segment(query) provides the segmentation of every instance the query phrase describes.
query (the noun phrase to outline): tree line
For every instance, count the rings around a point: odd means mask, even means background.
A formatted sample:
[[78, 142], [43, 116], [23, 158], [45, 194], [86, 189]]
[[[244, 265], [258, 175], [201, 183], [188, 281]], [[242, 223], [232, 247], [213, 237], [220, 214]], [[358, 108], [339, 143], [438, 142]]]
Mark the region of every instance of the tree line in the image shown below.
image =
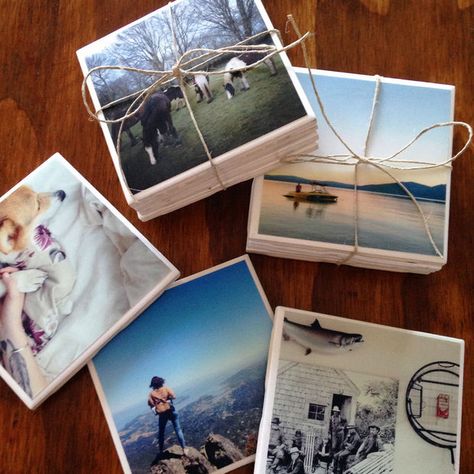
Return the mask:
[[[234, 44], [265, 29], [264, 23], [253, 0], [191, 0], [172, 5], [172, 10], [166, 9], [118, 33], [114, 41], [102, 49], [89, 56], [86, 61], [89, 68], [107, 65], [120, 65], [157, 71], [169, 69], [182, 54], [192, 49], [205, 47], [213, 49], [227, 45]], [[101, 104], [105, 104], [148, 86], [155, 81], [158, 77], [123, 71], [102, 70], [93, 74], [92, 79]]]

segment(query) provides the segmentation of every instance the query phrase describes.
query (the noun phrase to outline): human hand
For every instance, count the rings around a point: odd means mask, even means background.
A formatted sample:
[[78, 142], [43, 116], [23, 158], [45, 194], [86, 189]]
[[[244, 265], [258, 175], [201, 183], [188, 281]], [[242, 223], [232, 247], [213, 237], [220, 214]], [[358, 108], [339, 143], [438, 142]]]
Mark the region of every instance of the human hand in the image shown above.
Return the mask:
[[5, 267], [0, 270], [0, 277], [6, 288], [7, 296], [12, 297], [19, 296], [20, 292], [14, 278], [11, 278], [11, 274], [12, 274], [18, 271], [18, 269], [13, 267]]
[[1, 331], [8, 333], [10, 339], [16, 341], [24, 338], [24, 332], [22, 326], [22, 312], [24, 300], [24, 295], [18, 287], [16, 279], [12, 276], [22, 273], [16, 273], [17, 269], [7, 267], [0, 270], [0, 278], [6, 292], [0, 312], [0, 317], [3, 330]]

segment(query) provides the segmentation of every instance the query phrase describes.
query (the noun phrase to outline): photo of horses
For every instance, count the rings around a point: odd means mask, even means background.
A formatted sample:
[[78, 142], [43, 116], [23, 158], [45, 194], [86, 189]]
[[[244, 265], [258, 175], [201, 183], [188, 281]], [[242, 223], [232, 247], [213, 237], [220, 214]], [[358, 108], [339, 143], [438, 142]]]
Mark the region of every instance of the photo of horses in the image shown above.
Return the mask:
[[124, 471], [135, 474], [168, 474], [228, 472], [252, 461], [262, 413], [268, 350], [272, 327], [271, 312], [248, 257], [241, 257], [177, 282], [137, 319], [110, 342], [93, 360], [89, 367], [105, 413]]
[[141, 309], [159, 296], [166, 286], [176, 279], [179, 273], [175, 267], [134, 228], [60, 155], [54, 155], [0, 200], [0, 361], [2, 365], [0, 374], [30, 408], [37, 406], [85, 364], [102, 345], [135, 317]]
[[444, 373], [437, 378], [432, 370], [427, 370], [422, 378], [427, 385], [423, 388], [418, 380], [414, 391], [410, 393], [414, 414], [419, 415], [422, 406], [427, 425], [442, 439], [449, 433], [451, 442], [452, 455], [446, 450], [425, 442], [412, 428], [408, 419], [405, 400], [408, 386], [415, 372], [430, 361], [446, 361], [438, 364], [447, 372], [454, 363], [462, 366], [463, 352], [463, 341], [456, 339], [401, 329], [319, 313], [277, 306], [275, 313], [263, 419], [259, 436], [255, 472], [270, 474], [302, 473], [321, 474], [400, 473], [409, 474], [450, 473], [455, 471], [456, 456], [454, 440], [460, 429], [459, 379], [453, 383], [453, 375]]
[[[253, 218], [259, 235], [314, 242], [353, 246], [355, 241], [357, 224], [357, 239], [359, 247], [417, 254], [427, 256], [445, 255], [448, 223], [450, 168], [436, 165], [450, 159], [452, 151], [452, 128], [446, 127], [432, 130], [397, 156], [397, 162], [387, 162], [385, 170], [367, 163], [359, 165], [357, 171], [357, 191], [355, 191], [355, 165], [348, 162], [336, 163], [328, 159], [324, 162], [290, 162], [267, 173], [262, 181], [258, 203]], [[390, 156], [408, 143], [423, 129], [433, 124], [452, 120], [454, 87], [450, 86], [385, 79], [381, 83], [372, 131], [368, 143], [368, 156], [381, 158]], [[320, 71], [313, 74], [328, 117], [338, 133], [357, 153], [362, 153], [367, 131], [375, 85], [373, 77]], [[319, 149], [313, 153], [321, 158], [347, 155], [348, 151], [327, 124], [315, 100], [307, 70], [297, 68], [296, 73], [313, 106], [318, 121]], [[424, 219], [435, 244], [431, 242], [425, 226]], [[428, 169], [410, 169], [425, 164]], [[410, 192], [416, 203], [410, 197], [406, 190]]]
[[[135, 105], [129, 117], [125, 119], [120, 138], [118, 122], [109, 125], [109, 132], [115, 146], [119, 140], [120, 164], [130, 190], [134, 193], [140, 192], [207, 161], [208, 157], [187, 109], [185, 95], [211, 155], [215, 158], [295, 121], [307, 114], [284, 63], [278, 54], [253, 67], [254, 63], [265, 58], [263, 52], [244, 52], [240, 53], [212, 54], [203, 62], [196, 53], [187, 58], [196, 58], [193, 66], [203, 74], [185, 76], [182, 88], [177, 80], [159, 87], [145, 100]], [[154, 74], [143, 74], [130, 70], [102, 69], [92, 74], [90, 84], [93, 96], [102, 108], [113, 101], [118, 101], [116, 105], [103, 111], [107, 119], [117, 120], [126, 113], [137, 93], [155, 82], [160, 76], [159, 71], [170, 70], [184, 53], [197, 48], [213, 49], [235, 45], [255, 35], [262, 34], [244, 44], [253, 45], [273, 45], [271, 34], [265, 33], [268, 28], [259, 0], [182, 0], [171, 4], [79, 50], [78, 57], [85, 72], [97, 66], [122, 66], [158, 71]], [[235, 70], [248, 67], [246, 71]]]

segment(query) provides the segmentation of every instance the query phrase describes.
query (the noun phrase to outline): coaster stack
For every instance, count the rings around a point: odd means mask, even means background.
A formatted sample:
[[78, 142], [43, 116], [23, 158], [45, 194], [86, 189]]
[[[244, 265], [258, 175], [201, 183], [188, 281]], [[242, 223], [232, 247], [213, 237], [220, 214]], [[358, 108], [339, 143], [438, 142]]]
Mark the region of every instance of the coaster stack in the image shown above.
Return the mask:
[[[101, 126], [127, 201], [143, 221], [165, 214], [211, 195], [230, 186], [262, 174], [280, 165], [286, 156], [313, 151], [317, 143], [316, 123], [311, 107], [298, 82], [280, 41], [261, 3], [255, 0], [255, 13], [249, 23], [240, 25], [239, 32], [223, 34], [207, 22], [205, 15], [192, 0], [172, 3], [77, 51], [98, 120], [105, 120]], [[191, 40], [178, 52], [174, 39], [184, 24], [193, 30], [187, 32]], [[140, 42], [159, 42], [158, 54], [149, 56], [139, 46]], [[205, 51], [205, 56], [199, 56], [199, 51]], [[176, 74], [177, 63], [181, 72]]]
[[[423, 130], [435, 124], [453, 121], [454, 93], [453, 86], [322, 71], [312, 71], [328, 122], [324, 118], [312, 88], [308, 71], [296, 68], [297, 74], [312, 103], [318, 121], [319, 149], [311, 154], [298, 156], [283, 166], [254, 180], [250, 209], [247, 251], [280, 257], [311, 261], [329, 262], [382, 270], [428, 274], [438, 270], [447, 262], [447, 252], [452, 144], [452, 126], [437, 127], [406, 146]], [[349, 152], [345, 144], [365, 161], [358, 163]]]

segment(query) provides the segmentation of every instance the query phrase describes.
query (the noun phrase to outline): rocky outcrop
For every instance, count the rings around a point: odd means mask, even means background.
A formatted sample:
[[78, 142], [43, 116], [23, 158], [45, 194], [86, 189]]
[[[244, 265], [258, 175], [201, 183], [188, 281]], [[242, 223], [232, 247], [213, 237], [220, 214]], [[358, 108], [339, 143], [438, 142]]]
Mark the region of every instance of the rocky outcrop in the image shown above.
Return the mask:
[[205, 443], [200, 452], [208, 459], [210, 463], [218, 468], [222, 468], [239, 460], [243, 459], [243, 456], [239, 449], [228, 439], [218, 434], [210, 434], [207, 438]]
[[165, 450], [162, 454], [157, 456], [153, 462], [150, 470], [150, 474], [207, 474], [216, 470], [202, 454], [197, 449], [190, 447], [186, 449], [186, 454], [184, 454], [182, 448], [179, 446], [175, 445]]
[[162, 454], [157, 456], [153, 462], [150, 470], [150, 474], [208, 474], [218, 469], [222, 468], [242, 459], [243, 455], [233, 442], [219, 434], [210, 434], [199, 452], [197, 449], [188, 446], [184, 454], [180, 446], [175, 445], [165, 450]]

